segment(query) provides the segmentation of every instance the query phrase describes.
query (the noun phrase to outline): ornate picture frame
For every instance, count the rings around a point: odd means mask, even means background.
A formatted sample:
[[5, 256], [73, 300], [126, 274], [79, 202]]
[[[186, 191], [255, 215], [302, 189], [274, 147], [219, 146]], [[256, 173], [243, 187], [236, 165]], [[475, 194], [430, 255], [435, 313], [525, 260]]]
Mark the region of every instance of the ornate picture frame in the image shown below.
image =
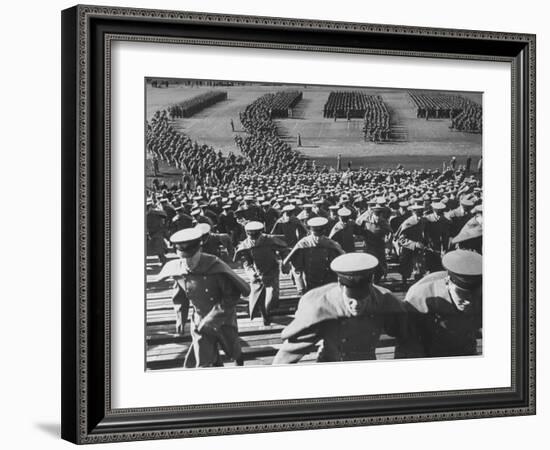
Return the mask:
[[[91, 6], [78, 6], [62, 11], [62, 438], [80, 444], [91, 443], [371, 425], [535, 414], [535, 36], [530, 34], [425, 28], [389, 25], [336, 22]], [[113, 361], [111, 357], [111, 331], [117, 325], [111, 322], [111, 185], [113, 174], [111, 168], [111, 45], [118, 41], [201, 45], [429, 58], [506, 62], [511, 65], [512, 232], [511, 386], [482, 389], [293, 399], [179, 406], [113, 409], [111, 399]]]

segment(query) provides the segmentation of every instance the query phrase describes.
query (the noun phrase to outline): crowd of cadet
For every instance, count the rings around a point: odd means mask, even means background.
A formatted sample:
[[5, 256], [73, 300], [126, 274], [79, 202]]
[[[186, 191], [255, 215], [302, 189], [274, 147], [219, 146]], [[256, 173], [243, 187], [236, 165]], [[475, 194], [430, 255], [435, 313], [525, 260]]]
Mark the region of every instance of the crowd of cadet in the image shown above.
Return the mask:
[[[444, 170], [391, 170], [329, 171], [311, 165], [279, 138], [272, 116], [272, 97], [264, 96], [247, 107], [239, 116], [247, 136], [235, 140], [242, 154], [224, 156], [210, 146], [200, 145], [171, 127], [167, 112], [157, 112], [147, 125], [147, 149], [156, 157], [183, 170], [182, 182], [170, 186], [155, 180], [147, 192], [147, 253], [158, 257], [163, 266], [155, 280], [174, 280], [173, 300], [179, 332], [190, 316], [192, 344], [185, 359], [185, 367], [205, 367], [223, 365], [221, 354], [243, 365], [236, 310], [241, 297], [248, 298], [250, 318], [260, 316], [269, 327], [279, 300], [280, 273], [289, 273], [300, 298], [294, 318], [281, 333], [282, 345], [272, 363], [277, 364], [295, 363], [316, 348], [318, 362], [375, 359], [375, 348], [382, 333], [396, 337], [395, 358], [475, 355], [481, 326], [482, 178], [452, 161]], [[384, 286], [388, 260], [397, 257], [405, 299], [400, 301]], [[236, 263], [244, 268], [246, 278], [241, 278], [232, 268]]]
[[474, 133], [482, 133], [482, 106], [464, 97], [458, 95], [428, 94], [413, 93], [409, 92], [409, 98], [416, 109], [416, 114], [417, 118], [434, 119], [447, 118], [451, 120], [451, 124], [449, 128], [453, 130]]
[[300, 153], [293, 150], [289, 144], [279, 137], [276, 124], [272, 119], [272, 113], [271, 109], [274, 94], [266, 94], [247, 106], [244, 111], [240, 113], [240, 120], [246, 132], [245, 138], [235, 135], [235, 142], [242, 154], [246, 156], [254, 169], [253, 173], [267, 174], [272, 173], [285, 173], [289, 171], [300, 173], [312, 170], [308, 162]]
[[323, 117], [328, 118], [344, 118], [348, 119], [353, 118], [363, 118], [368, 107], [369, 103], [369, 97], [371, 97], [360, 91], [331, 91], [323, 109]]
[[[292, 109], [303, 97], [303, 93], [300, 91], [285, 90], [274, 93], [268, 93], [261, 97], [256, 105], [260, 105], [266, 109], [271, 119], [280, 118], [287, 118], [292, 116]], [[253, 108], [253, 104], [248, 108]]]
[[197, 95], [189, 99], [183, 101], [179, 103], [168, 106], [167, 111], [171, 119], [178, 118], [188, 118], [205, 108], [219, 102], [227, 99], [227, 92], [221, 91], [209, 91], [202, 94]]
[[[159, 189], [158, 184], [148, 191], [147, 208], [148, 255], [158, 255], [164, 266], [157, 280], [172, 279], [176, 282], [174, 301], [180, 327], [186, 321], [191, 307], [191, 333], [193, 342], [185, 361], [186, 368], [221, 365], [220, 350], [239, 364], [243, 363], [236, 318], [236, 303], [243, 296], [248, 298], [250, 317], [261, 316], [266, 326], [273, 320], [272, 313], [278, 304], [280, 273], [289, 273], [301, 299], [294, 319], [282, 332], [283, 345], [274, 360], [275, 365], [296, 362], [322, 341], [317, 361], [373, 359], [378, 338], [384, 333], [397, 337], [395, 357], [425, 357], [475, 354], [481, 320], [482, 187], [479, 178], [460, 169], [447, 171], [394, 169], [351, 172], [264, 174], [241, 172], [236, 183], [213, 185], [198, 183], [192, 191], [179, 185]], [[384, 287], [389, 258], [398, 258], [405, 301], [398, 300]], [[230, 268], [235, 263], [245, 268], [246, 280], [240, 277]], [[179, 258], [167, 260], [166, 251], [175, 251]]]
[[479, 104], [471, 103], [464, 107], [463, 111], [452, 117], [451, 122], [450, 129], [459, 131], [463, 131], [473, 133], [481, 133], [483, 124], [482, 119], [482, 108]]
[[385, 103], [383, 102], [381, 97], [377, 95], [378, 96], [367, 96], [367, 107], [364, 116], [363, 132], [365, 141], [369, 140], [375, 142], [386, 141], [390, 139], [390, 115]]

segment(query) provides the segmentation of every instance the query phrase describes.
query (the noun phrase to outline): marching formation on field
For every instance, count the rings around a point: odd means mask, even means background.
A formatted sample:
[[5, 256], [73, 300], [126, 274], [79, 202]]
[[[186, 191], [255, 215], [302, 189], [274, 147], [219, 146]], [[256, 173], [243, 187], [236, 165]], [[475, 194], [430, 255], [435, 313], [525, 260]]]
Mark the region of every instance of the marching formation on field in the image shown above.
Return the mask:
[[451, 119], [450, 129], [472, 133], [482, 133], [482, 106], [464, 97], [457, 95], [429, 95], [425, 94], [409, 93], [409, 98], [415, 107], [418, 118], [430, 119], [447, 118]]
[[337, 91], [330, 93], [323, 109], [323, 117], [328, 118], [334, 118], [335, 122], [339, 118], [345, 118], [349, 120], [352, 118], [360, 118], [364, 119], [363, 129], [364, 139], [376, 142], [390, 140], [390, 114], [385, 104], [379, 95], [368, 95], [359, 91]]
[[[211, 147], [202, 146], [171, 127], [166, 112], [157, 112], [147, 127], [147, 148], [152, 154], [183, 170], [182, 181], [169, 186], [156, 179], [147, 191], [147, 252], [158, 257], [163, 266], [156, 280], [174, 280], [175, 293], [173, 300], [180, 332], [191, 311], [191, 346], [184, 362], [185, 367], [222, 366], [220, 350], [242, 366], [243, 360], [235, 306], [242, 297], [248, 297], [250, 318], [261, 317], [267, 326], [273, 320], [272, 313], [279, 300], [280, 273], [290, 274], [300, 298], [294, 319], [281, 333], [282, 345], [272, 363], [277, 364], [295, 363], [319, 344], [318, 362], [375, 359], [375, 347], [383, 333], [396, 338], [395, 358], [475, 355], [481, 326], [482, 240], [482, 178], [465, 167], [457, 167], [455, 158], [442, 170], [406, 170], [401, 167], [389, 170], [336, 171], [316, 168], [279, 138], [272, 116], [273, 97], [265, 96], [248, 106], [239, 118], [248, 135], [237, 143], [243, 155], [223, 155]], [[397, 257], [405, 299], [400, 301], [385, 286], [387, 261]], [[243, 266], [246, 280], [234, 273], [234, 263]], [[166, 259], [168, 251], [177, 253], [177, 259]]]

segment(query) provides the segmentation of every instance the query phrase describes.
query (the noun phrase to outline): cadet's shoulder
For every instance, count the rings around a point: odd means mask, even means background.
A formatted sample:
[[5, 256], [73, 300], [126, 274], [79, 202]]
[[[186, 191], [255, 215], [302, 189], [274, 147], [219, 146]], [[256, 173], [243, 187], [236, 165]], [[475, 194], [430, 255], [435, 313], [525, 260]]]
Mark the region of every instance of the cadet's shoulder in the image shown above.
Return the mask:
[[248, 238], [239, 243], [236, 251], [242, 251], [250, 249], [252, 245]]
[[434, 213], [431, 213], [425, 216], [424, 217], [427, 222], [433, 223], [438, 222], [438, 218], [436, 217]]
[[303, 307], [307, 306], [327, 300], [333, 297], [335, 292], [338, 292], [338, 283], [334, 282], [313, 289], [304, 294], [300, 300], [298, 307]]
[[157, 276], [157, 282], [168, 278], [178, 277], [183, 275], [183, 271], [180, 258], [174, 259], [166, 262]]
[[440, 297], [445, 295], [446, 289], [445, 279], [447, 275], [447, 271], [441, 271], [439, 272], [435, 272], [426, 276], [411, 286], [406, 295], [404, 301], [412, 305], [420, 312], [427, 312], [428, 308], [426, 303], [426, 299], [434, 297]]
[[311, 247], [314, 245], [310, 236], [306, 236], [302, 238], [295, 244], [295, 245], [294, 249], [297, 250], [306, 248]]
[[460, 207], [456, 207], [458, 208], [453, 209], [448, 212], [448, 217], [450, 218], [457, 217], [462, 215], [462, 212]]
[[398, 299], [393, 292], [386, 288], [373, 283], [372, 288], [376, 295], [382, 299], [382, 306], [383, 310], [391, 312], [399, 312], [404, 310], [404, 304], [403, 300]]
[[391, 296], [393, 297], [394, 295], [390, 290], [384, 287], [380, 286], [376, 284], [372, 284], [373, 288], [378, 294], [386, 296], [387, 295]]
[[294, 320], [282, 331], [282, 338], [285, 339], [297, 335], [304, 330], [327, 320], [343, 317], [345, 314], [341, 300], [341, 294], [337, 283], [331, 283], [320, 287], [313, 289], [305, 294], [300, 300], [296, 311]]
[[154, 210], [150, 210], [147, 214], [149, 216], [157, 216], [166, 217], [166, 212], [162, 210], [152, 209]]
[[414, 216], [410, 216], [401, 223], [399, 231], [403, 231], [414, 226], [418, 225], [420, 222], [418, 218]]
[[258, 243], [259, 246], [280, 247], [287, 247], [287, 245], [285, 241], [284, 241], [279, 237], [275, 235], [264, 235], [263, 237]]

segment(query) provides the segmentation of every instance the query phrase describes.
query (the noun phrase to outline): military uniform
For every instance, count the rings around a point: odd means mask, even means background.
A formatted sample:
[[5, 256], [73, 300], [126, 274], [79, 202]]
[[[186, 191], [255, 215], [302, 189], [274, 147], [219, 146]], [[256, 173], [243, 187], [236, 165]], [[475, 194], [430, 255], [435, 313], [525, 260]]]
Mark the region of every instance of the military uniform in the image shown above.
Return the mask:
[[206, 367], [222, 365], [219, 353], [219, 346], [230, 357], [237, 360], [241, 359], [241, 350], [238, 335], [236, 304], [241, 296], [247, 296], [250, 291], [247, 283], [235, 274], [225, 263], [215, 256], [199, 253], [197, 265], [191, 269], [184, 259], [173, 260], [165, 264], [158, 276], [159, 281], [168, 278], [174, 279], [176, 283], [176, 291], [173, 300], [178, 322], [181, 330], [187, 318], [189, 306], [192, 308], [191, 323], [192, 344], [185, 358], [184, 367]]
[[448, 250], [450, 233], [450, 222], [444, 215], [440, 213], [445, 205], [437, 203], [435, 207], [438, 212], [439, 213], [433, 212], [425, 216], [425, 237], [427, 242], [426, 263], [426, 267], [429, 272], [434, 272], [442, 270], [441, 259], [441, 255]]
[[234, 215], [224, 212], [218, 216], [218, 224], [217, 228], [220, 233], [225, 233], [229, 235], [231, 239], [231, 243], [234, 247], [240, 240], [244, 239], [244, 230], [243, 226], [239, 223]]
[[[369, 272], [378, 264], [376, 258], [368, 254], [343, 254], [334, 260], [330, 267], [338, 274], [339, 283], [333, 283], [311, 290], [300, 299], [294, 320], [284, 329], [281, 335], [284, 342], [274, 359], [273, 364], [286, 364], [298, 362], [303, 356], [316, 350], [317, 344], [321, 342], [317, 352], [317, 362], [351, 361], [376, 359], [376, 347], [383, 332], [392, 336], [397, 336], [404, 340], [407, 332], [406, 309], [403, 303], [394, 297], [389, 290], [370, 283], [369, 278], [360, 279], [353, 274], [348, 277], [350, 271], [364, 271], [361, 267], [350, 269], [345, 274], [335, 269], [343, 261], [358, 261], [360, 265], [366, 259]], [[369, 299], [370, 305], [361, 311], [355, 310], [350, 306], [349, 297], [352, 291], [347, 288], [357, 291], [361, 296]], [[356, 278], [355, 285], [347, 282]]]
[[243, 217], [248, 221], [262, 221], [263, 217], [263, 212], [259, 206], [253, 204], [249, 204], [244, 207], [243, 212]]
[[258, 239], [252, 240], [249, 236], [240, 244], [234, 256], [234, 261], [240, 261], [248, 275], [250, 284], [249, 309], [250, 318], [252, 319], [261, 313], [265, 321], [269, 321], [270, 311], [277, 305], [279, 298], [279, 266], [278, 257], [285, 258], [287, 250], [286, 243], [275, 237], [263, 234]]
[[420, 276], [423, 272], [424, 261], [424, 250], [421, 248], [424, 244], [425, 238], [424, 234], [425, 228], [425, 218], [413, 215], [405, 220], [399, 228], [395, 236], [400, 252], [399, 258], [400, 260], [400, 272], [404, 281], [410, 277], [414, 268], [416, 272], [416, 276]]
[[352, 211], [346, 207], [343, 207], [338, 210], [339, 221], [333, 226], [329, 234], [329, 238], [339, 243], [340, 245], [346, 253], [351, 253], [355, 251], [355, 236], [358, 232], [358, 228], [355, 223], [356, 222], [351, 221]]
[[229, 257], [232, 257], [233, 251], [233, 247], [230, 236], [228, 234], [220, 233], [209, 233], [207, 237], [203, 240], [202, 245], [202, 251], [206, 253], [221, 257], [221, 247], [225, 248]]
[[324, 236], [317, 236], [309, 235], [298, 242], [291, 251], [283, 263], [292, 265], [297, 290], [300, 295], [314, 288], [336, 281], [336, 274], [330, 270], [330, 264], [335, 257], [344, 253], [339, 244]]
[[167, 224], [173, 223], [172, 222], [173, 218], [175, 217], [177, 213], [175, 208], [169, 203], [163, 199], [162, 204], [163, 211], [166, 213], [167, 221], [166, 219]]
[[450, 222], [450, 236], [455, 237], [469, 220], [470, 220], [472, 216], [471, 212], [465, 210], [462, 205], [448, 212], [447, 217]]
[[461, 230], [452, 240], [452, 244], [456, 245], [457, 248], [461, 249], [472, 250], [482, 255], [483, 240], [482, 242], [482, 221], [480, 217], [474, 216], [467, 222]]
[[208, 216], [198, 213], [193, 214], [192, 212], [192, 216], [197, 224], [208, 224], [212, 229], [214, 226], [214, 222]]
[[265, 229], [268, 230], [272, 230], [275, 224], [279, 218], [280, 217], [280, 213], [275, 209], [271, 207], [267, 207], [263, 212], [263, 221], [265, 225]]
[[282, 217], [278, 219], [273, 227], [271, 234], [284, 236], [284, 241], [290, 246], [294, 246], [298, 241], [300, 239], [305, 236], [307, 232], [302, 223], [295, 217], [291, 216], [292, 217]]
[[355, 242], [356, 226], [354, 222], [349, 222], [345, 223], [339, 220], [334, 226], [328, 236], [339, 244], [347, 254], [355, 251]]
[[[408, 358], [425, 357], [461, 356], [478, 354], [477, 347], [477, 339], [481, 337], [482, 317], [481, 284], [481, 256], [472, 252], [464, 250], [459, 250], [447, 253], [443, 259], [443, 264], [448, 270], [433, 273], [425, 277], [410, 288], [405, 298], [405, 302], [409, 311], [409, 320], [413, 338], [398, 343], [398, 350], [403, 356]], [[461, 284], [461, 289], [467, 289], [473, 292], [478, 290], [479, 298], [466, 309], [458, 307], [457, 299], [452, 300], [453, 295], [447, 282], [447, 275], [453, 282], [455, 275], [452, 270], [459, 270], [451, 267], [446, 260], [461, 258], [459, 263], [453, 262], [455, 268], [460, 264], [465, 268], [462, 272], [477, 273], [473, 278], [480, 278], [472, 287]], [[465, 279], [471, 276], [459, 274], [459, 278]], [[454, 280], [454, 284], [462, 282]]]
[[147, 231], [147, 235], [148, 239], [147, 244], [147, 253], [150, 255], [156, 255], [163, 261], [166, 249], [166, 244], [165, 240], [167, 233], [166, 213], [162, 210], [153, 209], [148, 212], [146, 217]]
[[178, 211], [177, 215], [172, 219], [171, 232], [174, 233], [183, 229], [192, 228], [194, 218], [189, 215], [180, 211]]
[[379, 264], [376, 275], [376, 282], [387, 272], [386, 256], [386, 237], [392, 234], [392, 230], [387, 221], [381, 217], [376, 220], [374, 215], [370, 215], [363, 218], [359, 225], [361, 228], [362, 234], [365, 244], [365, 252], [374, 256], [379, 260]]
[[394, 216], [389, 219], [389, 224], [391, 228], [393, 233], [396, 233], [399, 228], [404, 221], [411, 216], [408, 214], [399, 214]]

